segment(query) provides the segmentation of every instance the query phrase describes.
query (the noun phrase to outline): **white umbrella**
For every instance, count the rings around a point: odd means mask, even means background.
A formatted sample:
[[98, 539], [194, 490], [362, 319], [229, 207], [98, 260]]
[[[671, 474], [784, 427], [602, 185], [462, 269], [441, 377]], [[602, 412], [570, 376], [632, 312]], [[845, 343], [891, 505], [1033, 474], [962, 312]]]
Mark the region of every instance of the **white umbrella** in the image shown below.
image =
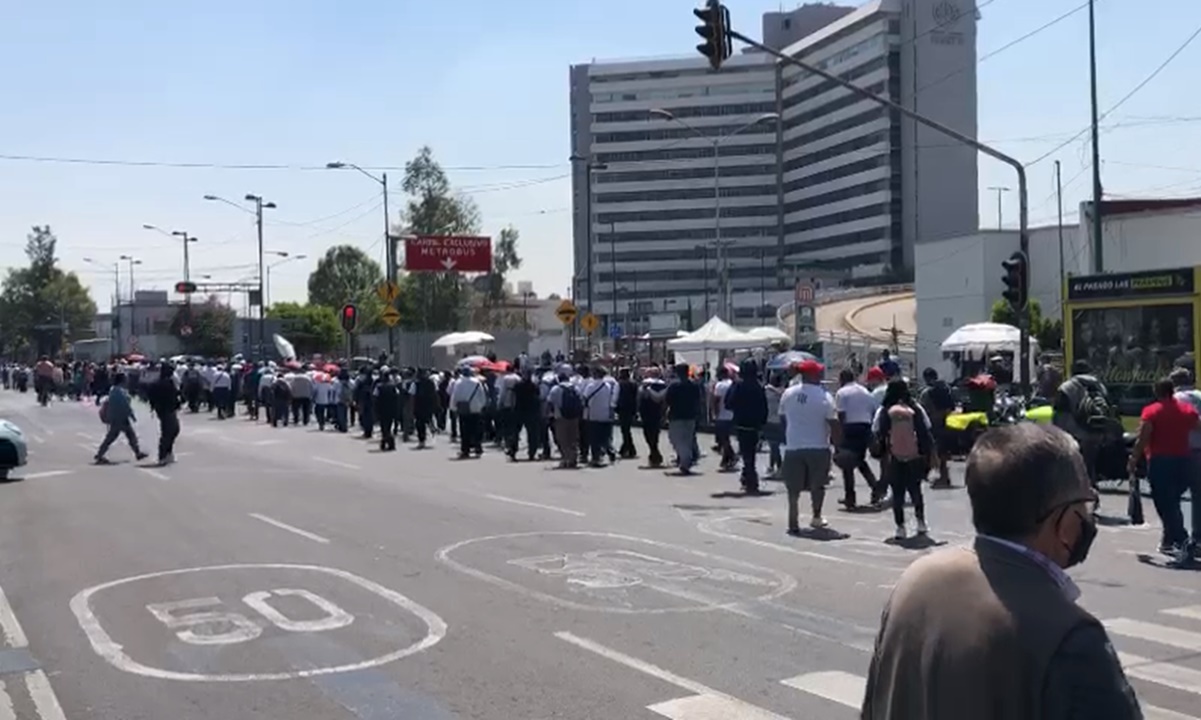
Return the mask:
[[771, 343], [786, 343], [791, 342], [791, 337], [783, 331], [777, 328], [768, 326], [751, 328], [745, 333], [761, 340]]
[[464, 332], [455, 332], [449, 333], [440, 337], [432, 343], [431, 347], [436, 348], [452, 348], [462, 345], [475, 345], [495, 342], [494, 336], [481, 331], [466, 331]]
[[279, 355], [285, 360], [296, 359], [296, 354], [295, 349], [293, 345], [279, 334], [273, 334], [273, 343]]

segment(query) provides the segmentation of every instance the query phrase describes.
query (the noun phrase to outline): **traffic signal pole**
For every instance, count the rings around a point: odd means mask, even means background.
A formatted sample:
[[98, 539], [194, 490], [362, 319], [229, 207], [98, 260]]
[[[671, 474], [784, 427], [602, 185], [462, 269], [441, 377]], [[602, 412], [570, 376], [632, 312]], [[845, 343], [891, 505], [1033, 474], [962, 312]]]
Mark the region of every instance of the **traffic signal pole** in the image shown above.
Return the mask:
[[[788, 55], [765, 45], [726, 26], [721, 28], [728, 37], [738, 40], [778, 59], [847, 89], [865, 98], [890, 109], [934, 131], [944, 135], [1012, 167], [1018, 178], [1020, 251], [1029, 257], [1028, 208], [1028, 194], [1026, 170], [1020, 161], [975, 139], [901, 105], [841, 78], [816, 66]], [[1029, 313], [1019, 313], [1020, 347], [1020, 381], [1024, 392], [1030, 392], [1030, 372]]]

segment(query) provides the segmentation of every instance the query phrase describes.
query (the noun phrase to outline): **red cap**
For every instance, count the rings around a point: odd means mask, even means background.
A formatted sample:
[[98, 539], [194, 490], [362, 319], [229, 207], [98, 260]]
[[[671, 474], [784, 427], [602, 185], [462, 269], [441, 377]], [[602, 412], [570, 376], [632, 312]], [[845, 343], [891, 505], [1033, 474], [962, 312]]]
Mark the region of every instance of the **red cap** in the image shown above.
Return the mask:
[[872, 366], [867, 372], [866, 376], [868, 381], [883, 381], [886, 377], [884, 372], [879, 366]]
[[793, 368], [800, 374], [805, 375], [819, 374], [824, 372], [824, 366], [820, 363], [814, 360], [804, 360], [793, 364]]

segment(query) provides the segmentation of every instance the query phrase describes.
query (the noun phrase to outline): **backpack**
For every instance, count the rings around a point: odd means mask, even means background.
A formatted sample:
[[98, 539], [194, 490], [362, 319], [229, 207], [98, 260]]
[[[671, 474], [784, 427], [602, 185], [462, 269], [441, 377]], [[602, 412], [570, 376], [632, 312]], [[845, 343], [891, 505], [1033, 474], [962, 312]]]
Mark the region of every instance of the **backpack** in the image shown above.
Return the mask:
[[564, 385], [560, 399], [560, 414], [561, 418], [571, 420], [576, 420], [581, 418], [583, 413], [583, 404], [579, 394], [575, 388], [568, 385]]
[[920, 458], [922, 454], [916, 425], [918, 421], [914, 410], [903, 404], [897, 404], [890, 407], [887, 411], [890, 422], [888, 436], [888, 445], [891, 456], [895, 459], [901, 461], [908, 461]]
[[98, 410], [98, 416], [100, 421], [105, 425], [109, 424], [108, 415], [108, 404], [109, 398], [106, 396], [101, 399]]
[[945, 381], [938, 380], [923, 391], [921, 398], [922, 405], [926, 407], [927, 411], [934, 410], [945, 414], [955, 410], [956, 403], [948, 385]]
[[1076, 382], [1084, 393], [1076, 409], [1075, 415], [1078, 422], [1083, 428], [1096, 432], [1107, 432], [1116, 421], [1116, 414], [1105, 393], [1103, 387], [1099, 382], [1073, 378], [1072, 382]]

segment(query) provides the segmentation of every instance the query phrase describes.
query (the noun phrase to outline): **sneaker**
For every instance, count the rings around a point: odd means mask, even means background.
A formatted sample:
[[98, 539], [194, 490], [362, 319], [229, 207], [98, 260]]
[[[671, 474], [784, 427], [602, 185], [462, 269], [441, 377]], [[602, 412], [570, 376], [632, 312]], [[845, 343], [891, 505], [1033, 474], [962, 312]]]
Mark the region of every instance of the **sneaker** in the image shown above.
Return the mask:
[[902, 524], [896, 526], [896, 531], [894, 536], [896, 540], [902, 540], [906, 539], [907, 535], [906, 526]]
[[812, 519], [810, 523], [810, 527], [814, 529], [823, 529], [828, 527], [829, 525], [828, 521], [820, 515], [815, 515]]
[[149, 457], [149, 454], [144, 452], [136, 452], [135, 455], [137, 461], [142, 461]]
[[916, 528], [917, 535], [928, 535], [929, 531], [927, 524], [924, 520], [918, 520]]

